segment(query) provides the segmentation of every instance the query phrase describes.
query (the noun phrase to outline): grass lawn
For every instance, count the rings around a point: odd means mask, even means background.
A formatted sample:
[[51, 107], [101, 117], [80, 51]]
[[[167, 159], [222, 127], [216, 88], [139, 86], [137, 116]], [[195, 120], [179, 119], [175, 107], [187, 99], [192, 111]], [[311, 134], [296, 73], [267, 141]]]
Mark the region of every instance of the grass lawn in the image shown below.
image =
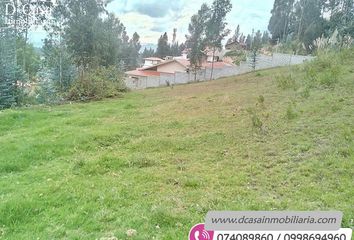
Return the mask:
[[[153, 89], [128, 93], [122, 98], [89, 103], [80, 103], [49, 107], [41, 106], [0, 112], [0, 239], [97, 239], [114, 236], [119, 239], [127, 239], [127, 230], [134, 229], [138, 232], [132, 239], [186, 239], [191, 226], [204, 220], [206, 213], [210, 210], [339, 210], [344, 212], [343, 227], [354, 227], [354, 60], [350, 59], [343, 66], [341, 78], [334, 88], [319, 88], [303, 89], [302, 82], [305, 77], [301, 67], [274, 69], [208, 82]], [[283, 90], [278, 87], [277, 76], [285, 76], [290, 70], [298, 87]]]

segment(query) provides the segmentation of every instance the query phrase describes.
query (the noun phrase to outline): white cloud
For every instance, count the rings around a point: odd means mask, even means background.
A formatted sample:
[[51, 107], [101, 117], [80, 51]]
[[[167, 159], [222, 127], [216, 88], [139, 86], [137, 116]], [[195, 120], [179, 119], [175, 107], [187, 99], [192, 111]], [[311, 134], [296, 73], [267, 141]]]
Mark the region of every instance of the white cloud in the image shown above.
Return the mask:
[[[156, 43], [161, 34], [168, 32], [170, 40], [172, 37], [173, 28], [178, 28], [177, 39], [180, 43], [185, 41], [185, 36], [188, 32], [188, 26], [191, 16], [196, 13], [204, 2], [211, 6], [213, 0], [146, 0], [142, 1], [138, 0], [115, 0], [108, 5], [108, 10], [115, 13], [118, 18], [123, 22], [126, 27], [127, 31], [130, 36], [135, 32], [139, 34], [143, 43]], [[227, 15], [228, 28], [233, 31], [239, 23], [242, 32], [249, 35], [253, 29], [263, 31], [267, 29], [269, 19], [274, 0], [255, 0], [251, 1], [237, 0], [231, 0], [233, 6], [232, 11]], [[35, 34], [32, 39], [37, 39], [36, 42], [38, 42], [38, 38]], [[42, 36], [44, 34], [38, 34]]]
[[[165, 32], [169, 32], [169, 37], [171, 38], [173, 28], [178, 28], [178, 33], [177, 38], [179, 42], [185, 41], [185, 36], [188, 31], [188, 26], [191, 16], [196, 13], [204, 2], [211, 5], [214, 0], [181, 0], [177, 1], [165, 0], [155, 1], [157, 0], [139, 1], [134, 0], [124, 1], [116, 0], [108, 6], [110, 10], [115, 12], [125, 25], [130, 36], [137, 31], [141, 37], [141, 41], [145, 43], [156, 43], [160, 35]], [[270, 13], [274, 0], [256, 0], [252, 1], [232, 0], [233, 8], [227, 17], [228, 27], [233, 31], [239, 23], [242, 31], [246, 34], [250, 34], [252, 29], [265, 31], [267, 29]], [[146, 20], [146, 16], [149, 16], [149, 23], [149, 27], [146, 27], [138, 22]], [[126, 14], [133, 12], [136, 18], [126, 18]], [[150, 14], [153, 10], [161, 12], [154, 14]], [[167, 6], [162, 9], [161, 6]], [[150, 25], [153, 22], [153, 26]]]

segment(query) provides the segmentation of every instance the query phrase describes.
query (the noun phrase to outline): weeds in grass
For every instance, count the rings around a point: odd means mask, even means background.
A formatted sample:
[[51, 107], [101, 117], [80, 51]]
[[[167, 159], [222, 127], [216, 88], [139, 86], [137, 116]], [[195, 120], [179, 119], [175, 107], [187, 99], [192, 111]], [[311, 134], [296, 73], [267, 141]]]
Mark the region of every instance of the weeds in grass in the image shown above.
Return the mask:
[[258, 103], [263, 105], [265, 101], [265, 99], [263, 95], [260, 95], [257, 100], [258, 100]]
[[305, 76], [307, 86], [312, 87], [320, 87], [333, 88], [338, 82], [340, 76], [342, 72], [340, 61], [337, 54], [334, 54], [330, 52], [325, 54], [320, 54], [315, 60], [311, 62], [306, 64], [304, 68], [305, 72]]
[[80, 169], [85, 166], [85, 161], [81, 159], [79, 160], [74, 163], [74, 168], [73, 166], [74, 170]]
[[249, 113], [251, 118], [252, 124], [253, 127], [259, 130], [262, 130], [263, 124], [262, 120], [260, 118], [255, 109], [248, 109], [248, 113]]
[[301, 97], [306, 99], [310, 97], [310, 89], [307, 85], [300, 93]]
[[295, 111], [292, 105], [290, 104], [289, 104], [286, 111], [286, 118], [289, 120], [295, 119], [298, 115]]
[[292, 89], [296, 89], [296, 82], [294, 76], [293, 78], [291, 74], [285, 74], [287, 75], [281, 74], [276, 76], [276, 81], [278, 88], [283, 89], [281, 90]]
[[199, 181], [196, 179], [189, 179], [185, 181], [183, 185], [184, 185], [184, 187], [192, 188], [197, 189], [195, 188], [199, 188], [200, 184], [200, 181]]
[[179, 222], [179, 218], [175, 217], [169, 210], [160, 208], [156, 210], [155, 209], [150, 221], [155, 225], [157, 225], [161, 227], [175, 227], [176, 222]]
[[144, 168], [152, 167], [152, 166], [156, 165], [156, 162], [152, 159], [148, 158], [145, 156], [134, 156], [128, 163], [128, 165], [131, 169], [131, 167]]

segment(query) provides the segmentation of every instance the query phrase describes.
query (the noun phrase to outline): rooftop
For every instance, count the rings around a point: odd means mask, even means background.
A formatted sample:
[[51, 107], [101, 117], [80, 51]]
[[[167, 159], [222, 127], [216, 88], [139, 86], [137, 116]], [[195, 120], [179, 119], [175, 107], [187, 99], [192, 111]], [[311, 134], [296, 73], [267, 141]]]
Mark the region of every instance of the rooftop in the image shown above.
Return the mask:
[[163, 61], [163, 59], [155, 57], [147, 57], [149, 58], [144, 58], [144, 60], [158, 61]]
[[155, 71], [151, 71], [145, 70], [146, 71], [138, 70], [134, 70], [126, 72], [126, 74], [136, 76], [160, 76], [160, 72]]

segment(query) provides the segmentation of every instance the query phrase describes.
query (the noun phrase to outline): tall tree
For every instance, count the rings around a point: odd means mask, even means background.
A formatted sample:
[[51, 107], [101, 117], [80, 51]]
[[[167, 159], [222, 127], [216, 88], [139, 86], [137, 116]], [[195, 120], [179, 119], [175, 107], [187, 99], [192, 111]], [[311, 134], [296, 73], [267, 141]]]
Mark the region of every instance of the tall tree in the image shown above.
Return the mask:
[[174, 28], [173, 31], [173, 37], [172, 44], [175, 44], [176, 43], [177, 33], [177, 28]]
[[140, 36], [135, 32], [132, 37], [129, 44], [130, 52], [128, 59], [128, 69], [134, 69], [139, 66], [138, 59], [139, 61], [139, 54], [141, 47], [140, 40]]
[[270, 37], [268, 31], [264, 31], [262, 37], [262, 44], [265, 45], [269, 43]]
[[349, 35], [353, 37], [354, 37], [354, 0], [330, 0], [328, 6], [330, 14], [330, 31], [333, 32], [337, 29], [341, 35]]
[[170, 47], [168, 43], [168, 36], [166, 31], [163, 35], [161, 35], [158, 41], [157, 52], [156, 50], [156, 55], [161, 58], [165, 58], [165, 57], [170, 55]]
[[211, 15], [209, 20], [207, 24], [206, 35], [208, 41], [208, 45], [212, 48], [213, 54], [212, 68], [211, 70], [210, 79], [212, 80], [213, 76], [214, 64], [214, 59], [215, 53], [217, 48], [222, 48], [222, 41], [230, 32], [230, 30], [226, 29], [226, 15], [231, 11], [232, 7], [230, 0], [214, 0], [214, 1], [211, 7]]
[[258, 50], [262, 47], [262, 34], [260, 30], [258, 30], [255, 35], [252, 43], [252, 49], [257, 51]]
[[246, 40], [245, 39], [246, 47], [249, 51], [251, 48], [252, 43], [253, 39], [252, 41], [252, 36], [249, 34], [248, 33]]
[[[15, 33], [13, 29], [0, 29], [0, 109], [8, 108], [16, 104], [16, 97], [15, 90], [16, 92], [17, 68], [17, 64], [15, 60], [15, 55], [16, 47], [15, 49], [16, 40]], [[2, 17], [0, 16], [0, 22]]]
[[194, 71], [195, 81], [196, 79], [197, 70], [200, 69], [202, 62], [202, 58], [206, 55], [202, 52], [205, 50], [206, 43], [206, 29], [207, 23], [210, 18], [210, 9], [207, 4], [203, 4], [197, 14], [193, 15], [191, 19], [191, 22], [188, 27], [189, 35], [186, 36], [187, 40], [186, 42], [187, 46], [190, 50], [189, 56], [191, 68]]
[[142, 58], [146, 58], [151, 57], [155, 55], [155, 53], [154, 49], [150, 48], [148, 50], [145, 46], [143, 53], [142, 51]]
[[273, 8], [271, 12], [272, 15], [270, 19], [268, 29], [272, 35], [272, 38], [275, 43], [277, 40], [284, 41], [287, 39], [289, 32], [289, 28], [291, 12], [292, 12], [294, 3], [295, 0], [275, 0]]
[[83, 70], [91, 66], [95, 65], [95, 57], [97, 50], [96, 38], [99, 37], [96, 31], [101, 23], [100, 15], [105, 13], [105, 2], [102, 0], [87, 0], [83, 1], [71, 0], [64, 0], [60, 2], [62, 6], [61, 8], [62, 14], [65, 20], [65, 39], [69, 49], [73, 54], [76, 65]]

